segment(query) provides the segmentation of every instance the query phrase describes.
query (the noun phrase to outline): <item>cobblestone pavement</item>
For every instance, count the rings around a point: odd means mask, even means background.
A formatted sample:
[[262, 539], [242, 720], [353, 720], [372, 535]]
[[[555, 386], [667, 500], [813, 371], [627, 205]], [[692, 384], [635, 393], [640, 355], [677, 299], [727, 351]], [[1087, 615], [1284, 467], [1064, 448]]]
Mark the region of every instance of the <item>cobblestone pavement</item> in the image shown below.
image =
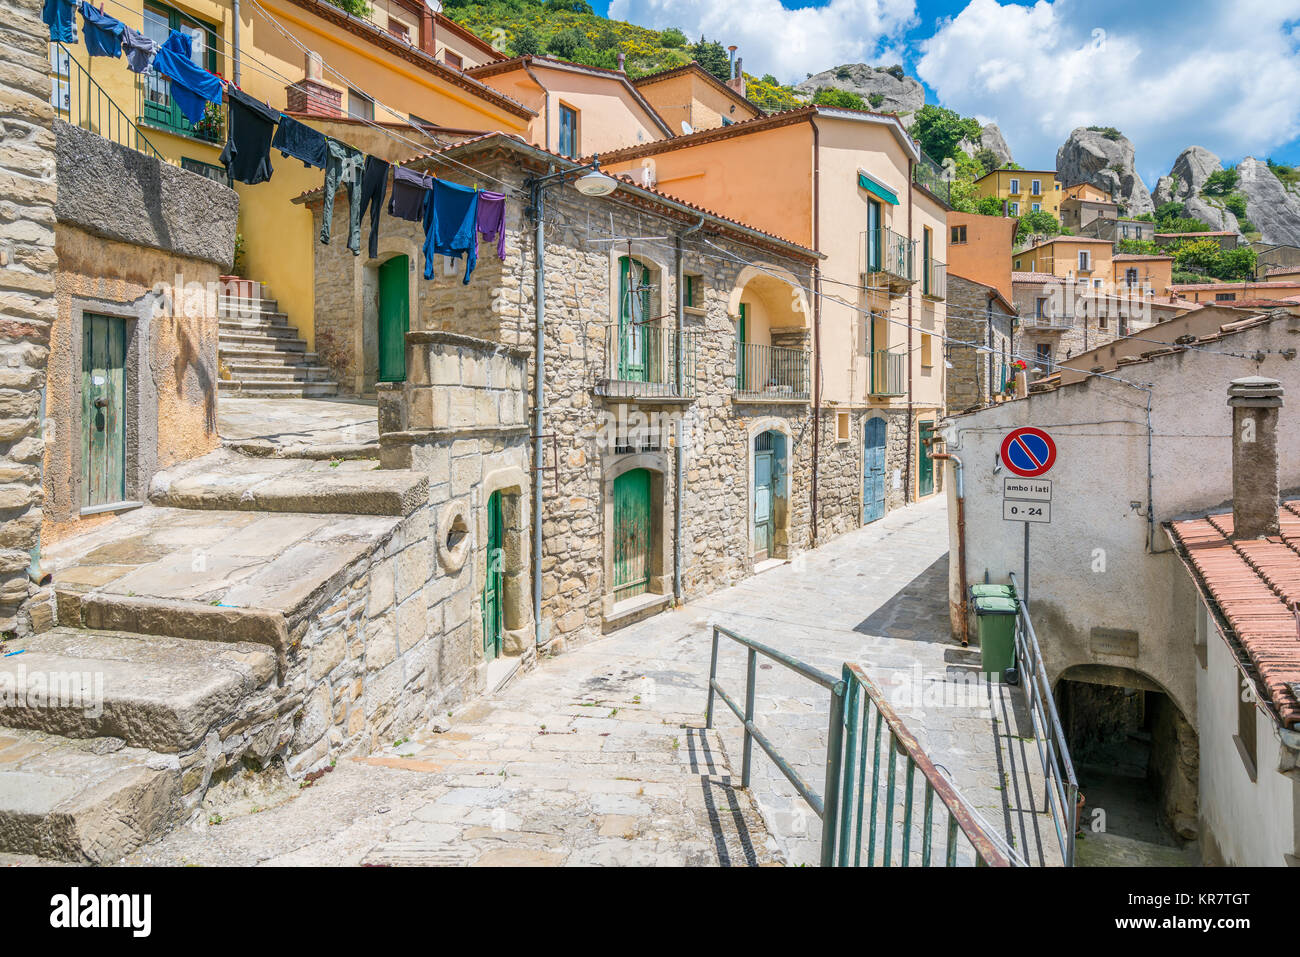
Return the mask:
[[[741, 741], [738, 722], [720, 705], [716, 732], [702, 731], [712, 624], [717, 622], [837, 674], [845, 660], [859, 661], [890, 698], [903, 720], [983, 817], [1033, 863], [1058, 862], [1049, 818], [1026, 809], [1042, 805], [1036, 754], [1018, 692], [998, 686], [991, 707], [934, 705], [914, 686], [930, 679], [953, 684], [977, 667], [979, 653], [961, 649], [949, 639], [946, 605], [946, 519], [943, 501], [932, 500], [892, 514], [789, 564], [551, 659], [448, 719], [446, 730], [427, 729], [369, 759], [344, 762], [293, 799], [253, 814], [248, 800], [214, 826], [200, 821], [135, 854], [131, 863], [310, 864], [366, 863], [717, 864], [815, 863], [820, 826], [767, 758], [755, 747], [752, 792], [737, 789]], [[820, 792], [824, 770], [828, 693], [778, 665], [763, 663], [758, 673], [757, 712], [765, 732]], [[719, 673], [727, 689], [743, 701], [744, 654], [734, 645], [721, 652]]]

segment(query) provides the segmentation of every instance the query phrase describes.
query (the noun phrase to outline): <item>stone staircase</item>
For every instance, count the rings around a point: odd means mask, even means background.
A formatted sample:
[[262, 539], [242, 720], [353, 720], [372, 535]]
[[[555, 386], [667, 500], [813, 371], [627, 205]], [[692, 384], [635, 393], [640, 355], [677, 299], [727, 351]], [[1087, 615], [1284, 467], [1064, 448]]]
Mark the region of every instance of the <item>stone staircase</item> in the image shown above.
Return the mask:
[[219, 391], [221, 395], [255, 397], [330, 397], [338, 394], [338, 385], [315, 353], [306, 351], [307, 344], [274, 299], [267, 297], [265, 287], [259, 282], [240, 280], [228, 284], [219, 298]]

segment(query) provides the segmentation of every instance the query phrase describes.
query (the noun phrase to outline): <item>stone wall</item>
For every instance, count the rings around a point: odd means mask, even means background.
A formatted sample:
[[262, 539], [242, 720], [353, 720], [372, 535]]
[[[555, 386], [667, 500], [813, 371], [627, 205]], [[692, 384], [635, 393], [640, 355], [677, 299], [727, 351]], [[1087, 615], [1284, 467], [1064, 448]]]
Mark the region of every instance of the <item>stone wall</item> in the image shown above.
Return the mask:
[[0, 389], [0, 634], [18, 629], [17, 608], [28, 596], [30, 551], [38, 545], [42, 515], [41, 467], [43, 447], [40, 422], [50, 328], [55, 318], [55, 141], [49, 95], [48, 30], [41, 21], [41, 4], [33, 0], [0, 0], [0, 43], [5, 47], [4, 68], [0, 73]]
[[[952, 339], [946, 350], [948, 361], [953, 364], [946, 377], [947, 408], [951, 411], [964, 411], [993, 402], [1000, 383], [999, 365], [1004, 354], [1010, 359], [1016, 358], [1012, 324], [1014, 318], [995, 302], [990, 302], [988, 286], [949, 274], [947, 290], [947, 333]], [[989, 333], [990, 320], [993, 327], [991, 344]], [[984, 351], [991, 346], [994, 353]]]

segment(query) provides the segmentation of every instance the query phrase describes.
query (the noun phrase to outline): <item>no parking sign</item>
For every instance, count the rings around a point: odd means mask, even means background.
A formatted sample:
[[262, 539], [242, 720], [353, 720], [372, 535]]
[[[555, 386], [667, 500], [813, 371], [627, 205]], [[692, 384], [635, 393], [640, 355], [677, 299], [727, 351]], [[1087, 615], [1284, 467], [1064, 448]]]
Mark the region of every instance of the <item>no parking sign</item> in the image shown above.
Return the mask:
[[1056, 459], [1056, 444], [1048, 433], [1040, 429], [1032, 427], [1021, 427], [1010, 432], [1002, 442], [1000, 453], [1001, 460], [1009, 470], [1022, 477], [1030, 478], [1042, 476], [1050, 470]]

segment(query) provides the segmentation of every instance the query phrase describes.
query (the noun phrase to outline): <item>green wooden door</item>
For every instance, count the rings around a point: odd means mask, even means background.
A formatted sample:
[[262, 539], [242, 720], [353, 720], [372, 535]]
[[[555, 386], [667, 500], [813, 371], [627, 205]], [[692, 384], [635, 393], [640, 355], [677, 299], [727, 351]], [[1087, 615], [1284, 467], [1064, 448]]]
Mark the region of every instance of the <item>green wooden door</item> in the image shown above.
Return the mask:
[[487, 503], [487, 537], [485, 581], [482, 600], [484, 647], [485, 659], [491, 661], [501, 655], [503, 626], [502, 609], [503, 547], [503, 528], [500, 492], [493, 492]]
[[613, 590], [616, 601], [642, 594], [647, 591], [651, 572], [651, 553], [653, 534], [651, 518], [651, 475], [647, 469], [633, 469], [617, 477], [614, 483], [614, 573]]
[[126, 345], [126, 323], [123, 319], [86, 313], [83, 317], [81, 475], [80, 507], [87, 508], [125, 501], [126, 411], [125, 371]]
[[737, 321], [737, 374], [736, 391], [749, 391], [747, 372], [747, 305], [742, 302], [739, 306], [739, 313]]
[[648, 330], [646, 324], [650, 311], [650, 276], [649, 269], [634, 259], [625, 256], [620, 258], [619, 367], [619, 379], [625, 381], [648, 382]]
[[409, 328], [409, 261], [406, 255], [392, 257], [379, 267], [379, 333], [378, 340], [379, 366], [378, 379], [383, 382], [396, 382], [405, 381], [405, 336]]
[[772, 432], [765, 432], [755, 439], [754, 480], [754, 559], [763, 561], [771, 555], [773, 534], [773, 515], [774, 453], [772, 449]]
[[919, 463], [918, 472], [918, 498], [934, 493], [934, 465], [929, 453], [931, 448], [925, 443], [932, 438], [934, 430], [934, 421], [922, 420], [919, 424], [919, 434], [920, 444], [918, 448]]

